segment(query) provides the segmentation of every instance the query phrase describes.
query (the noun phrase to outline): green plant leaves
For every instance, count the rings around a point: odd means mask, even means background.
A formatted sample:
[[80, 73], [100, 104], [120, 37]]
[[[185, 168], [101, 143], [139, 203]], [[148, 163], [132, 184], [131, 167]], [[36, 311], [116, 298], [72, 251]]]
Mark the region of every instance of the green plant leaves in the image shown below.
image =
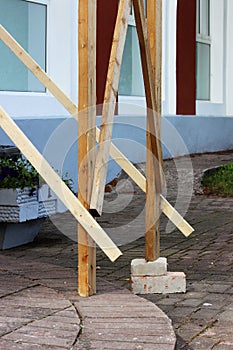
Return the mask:
[[204, 192], [207, 194], [215, 194], [221, 196], [228, 196], [232, 197], [233, 195], [233, 162], [229, 162], [228, 164], [220, 166], [221, 167], [217, 168], [215, 172], [209, 175], [208, 174], [204, 175], [204, 176], [202, 180], [202, 184], [204, 187]]
[[[35, 169], [27, 159], [21, 154], [11, 156], [7, 155], [0, 158], [0, 188], [12, 188], [14, 189], [19, 188], [24, 189], [22, 188], [29, 187], [33, 191], [39, 186], [44, 183], [44, 181]], [[67, 172], [62, 178], [68, 187], [72, 190], [73, 184], [73, 179], [69, 178]]]

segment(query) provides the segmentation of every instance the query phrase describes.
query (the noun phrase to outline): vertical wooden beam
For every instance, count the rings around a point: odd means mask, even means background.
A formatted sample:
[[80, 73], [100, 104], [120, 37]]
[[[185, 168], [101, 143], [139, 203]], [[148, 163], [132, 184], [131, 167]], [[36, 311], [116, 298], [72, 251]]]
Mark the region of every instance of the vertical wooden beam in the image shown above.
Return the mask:
[[[161, 125], [162, 103], [162, 0], [147, 0], [147, 21], [148, 29], [149, 43], [151, 55], [152, 66], [155, 84], [156, 105], [156, 109], [157, 117], [159, 125], [158, 136], [161, 141]], [[165, 179], [164, 179], [162, 154], [161, 154], [160, 158], [161, 164], [161, 187], [164, 188]], [[162, 146], [160, 149], [162, 153], [162, 150]]]
[[[154, 79], [155, 99], [155, 109], [157, 120], [157, 136], [161, 144], [161, 124], [162, 102], [162, 0], [147, 0], [147, 20], [149, 44], [151, 56], [151, 60]], [[152, 191], [159, 191], [155, 187], [155, 176], [153, 176], [153, 171], [160, 171], [160, 192], [164, 188], [165, 180], [163, 170], [162, 147], [158, 146], [159, 158], [159, 169], [151, 169], [153, 166], [153, 162], [151, 158], [150, 139], [151, 136], [148, 135], [147, 140], [147, 167], [146, 171], [147, 175], [147, 182], [146, 225], [146, 260], [157, 259], [160, 255], [160, 239], [159, 224], [160, 226], [159, 217], [160, 213], [158, 207], [154, 209], [156, 217], [156, 221], [154, 226], [150, 226], [152, 225], [150, 214], [151, 211], [150, 206], [157, 206], [162, 204], [158, 204], [158, 194], [155, 192], [155, 199], [153, 199]], [[153, 248], [155, 252], [153, 257]]]
[[[79, 90], [78, 99], [79, 116], [78, 127], [78, 195], [79, 199], [88, 210], [89, 208], [90, 199], [93, 177], [93, 168], [95, 160], [96, 120], [96, 0], [79, 0], [78, 27], [78, 43], [79, 65], [78, 86]], [[93, 295], [96, 291], [96, 250], [95, 243], [81, 225], [78, 225], [78, 291], [80, 296], [88, 296]]]
[[162, 0], [147, 0], [147, 18], [148, 32], [151, 57], [153, 73], [155, 78], [155, 87], [156, 97], [157, 113], [161, 115], [161, 89], [162, 83], [161, 85], [162, 69]]
[[139, 41], [145, 89], [147, 105], [147, 131], [146, 144], [147, 148], [146, 163], [146, 173], [147, 177], [146, 190], [146, 230], [145, 239], [146, 243], [145, 258], [148, 261], [156, 260], [160, 255], [160, 237], [159, 226], [160, 206], [161, 180], [160, 165], [162, 162], [161, 156], [162, 154], [159, 136], [160, 123], [158, 119], [154, 79], [150, 49], [147, 25], [145, 17], [145, 12], [143, 0], [133, 0], [135, 18]]

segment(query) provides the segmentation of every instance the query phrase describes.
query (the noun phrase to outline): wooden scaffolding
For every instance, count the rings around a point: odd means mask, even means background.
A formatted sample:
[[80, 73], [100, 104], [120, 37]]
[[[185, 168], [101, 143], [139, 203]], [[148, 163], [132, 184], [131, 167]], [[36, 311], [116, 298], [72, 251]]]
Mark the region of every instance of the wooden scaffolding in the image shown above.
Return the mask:
[[[144, 0], [120, 0], [108, 69], [100, 130], [96, 126], [96, 12], [97, 0], [79, 0], [78, 21], [79, 86], [78, 101], [77, 107], [42, 69], [1, 25], [0, 30], [0, 38], [37, 78], [54, 96], [78, 122], [78, 198], [71, 192], [52, 168], [4, 110], [0, 106], [0, 125], [6, 133], [37, 170], [78, 221], [78, 291], [81, 296], [89, 296], [96, 292], [96, 243], [111, 260], [115, 261], [122, 253], [96, 221], [93, 217], [101, 215], [103, 203], [108, 161], [110, 155], [132, 179], [146, 194], [146, 208], [145, 257], [146, 261], [154, 261], [160, 257], [160, 243], [159, 220], [161, 210], [175, 224], [187, 238], [193, 231], [192, 227], [187, 223], [162, 195], [164, 183], [161, 141], [161, 84], [162, 50], [162, 0], [147, 0], [147, 9], [144, 9]], [[146, 179], [112, 142], [112, 128], [117, 96], [121, 65], [131, 6], [133, 7], [139, 42], [147, 106], [146, 153]], [[99, 144], [97, 154], [95, 150], [96, 140]]]

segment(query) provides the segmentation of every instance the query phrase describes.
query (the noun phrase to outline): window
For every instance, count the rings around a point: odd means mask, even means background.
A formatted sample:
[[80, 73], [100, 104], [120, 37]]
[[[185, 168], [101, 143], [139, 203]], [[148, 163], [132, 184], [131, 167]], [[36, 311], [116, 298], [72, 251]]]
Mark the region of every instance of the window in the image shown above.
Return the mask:
[[[34, 2], [25, 0], [0, 0], [0, 22], [10, 33], [24, 48], [41, 66], [46, 71], [46, 47], [47, 7], [45, 1]], [[45, 88], [21, 62], [16, 57], [4, 43], [0, 42], [0, 90], [3, 91], [28, 92], [45, 92]]]
[[196, 80], [197, 84], [196, 88], [197, 94], [196, 98], [199, 100], [210, 100], [210, 57], [211, 47], [210, 24], [210, 0], [197, 0], [197, 12], [196, 35]]
[[129, 20], [129, 24], [126, 39], [122, 62], [120, 79], [119, 86], [119, 94], [127, 96], [145, 96], [144, 88], [142, 71], [140, 53], [138, 38], [136, 28], [133, 12], [132, 10]]

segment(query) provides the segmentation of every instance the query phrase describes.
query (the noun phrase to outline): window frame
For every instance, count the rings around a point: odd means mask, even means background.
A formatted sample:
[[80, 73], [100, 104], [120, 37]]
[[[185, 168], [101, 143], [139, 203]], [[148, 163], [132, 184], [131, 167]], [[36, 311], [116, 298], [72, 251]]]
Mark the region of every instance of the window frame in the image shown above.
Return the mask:
[[[46, 54], [45, 61], [46, 73], [48, 73], [48, 58], [49, 48], [48, 41], [49, 34], [48, 36], [49, 28], [48, 30], [49, 8], [50, 0], [23, 0], [24, 1], [29, 3], [42, 4], [46, 6], [46, 31], [45, 46], [45, 50]], [[45, 91], [19, 91], [1, 90], [0, 92], [0, 96], [4, 95], [11, 96], [44, 96], [48, 94], [47, 88], [45, 86]]]
[[[205, 17], [204, 19], [203, 8], [200, 4], [202, 0], [197, 0], [196, 3], [197, 8], [196, 19], [196, 46], [198, 43], [203, 44], [210, 46], [209, 47], [209, 93], [209, 98], [204, 98], [196, 97], [197, 102], [198, 101], [210, 101], [211, 99], [211, 46], [212, 42], [211, 35], [211, 0], [207, 0], [208, 2], [208, 34], [204, 34], [204, 26], [205, 28], [204, 22], [206, 19]], [[196, 80], [197, 78], [197, 72], [196, 70]]]
[[[134, 115], [140, 115], [145, 113], [146, 104], [146, 100], [145, 95], [123, 95], [119, 94], [119, 99], [118, 97], [119, 105], [119, 113], [124, 115], [125, 114], [129, 114], [128, 107], [129, 104], [130, 106], [130, 113], [131, 115], [131, 111]], [[133, 4], [132, 6], [131, 13], [130, 13], [128, 21], [128, 26], [136, 27], [135, 19], [134, 15]], [[147, 4], [146, 0], [144, 0], [145, 11], [146, 13], [146, 8]]]
[[[78, 89], [77, 72], [78, 71], [77, 58], [78, 46], [77, 37], [78, 17], [77, 19], [78, 7], [77, 0], [66, 0], [64, 3], [56, 0], [24, 0], [28, 2], [43, 3], [47, 4], [47, 34], [46, 47], [47, 51], [46, 66], [46, 72], [57, 85], [77, 104]], [[16, 119], [28, 119], [35, 118], [44, 119], [52, 118], [50, 119], [69, 117], [70, 115], [57, 99], [48, 90], [44, 92], [24, 92], [4, 91], [0, 92], [0, 104], [7, 112], [10, 116]], [[63, 21], [58, 20], [63, 14]]]

